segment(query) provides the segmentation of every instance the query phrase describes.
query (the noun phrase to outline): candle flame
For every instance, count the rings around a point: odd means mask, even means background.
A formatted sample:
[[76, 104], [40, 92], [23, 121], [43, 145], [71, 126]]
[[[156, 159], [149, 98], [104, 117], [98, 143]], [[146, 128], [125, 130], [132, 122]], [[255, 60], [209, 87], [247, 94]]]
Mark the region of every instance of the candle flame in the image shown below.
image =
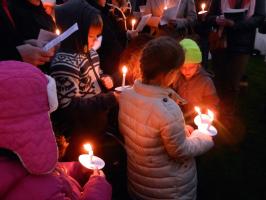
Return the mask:
[[133, 27], [135, 25], [136, 21], [136, 19], [132, 19], [131, 22]]
[[202, 11], [204, 11], [206, 7], [206, 4], [204, 3], [201, 4]]
[[87, 153], [92, 156], [93, 154], [92, 146], [89, 144], [84, 144], [84, 149], [89, 152]]
[[209, 116], [211, 121], [215, 120], [214, 119], [214, 113], [212, 111], [208, 109], [208, 116]]
[[126, 66], [123, 66], [122, 69], [122, 73], [125, 74], [126, 74], [128, 70]]
[[60, 30], [58, 29], [56, 29], [55, 33], [57, 34], [55, 35], [60, 35]]
[[167, 10], [169, 8], [166, 6], [164, 6], [164, 10]]
[[199, 107], [197, 106], [194, 107], [194, 108], [196, 112], [200, 115], [201, 115], [201, 111]]

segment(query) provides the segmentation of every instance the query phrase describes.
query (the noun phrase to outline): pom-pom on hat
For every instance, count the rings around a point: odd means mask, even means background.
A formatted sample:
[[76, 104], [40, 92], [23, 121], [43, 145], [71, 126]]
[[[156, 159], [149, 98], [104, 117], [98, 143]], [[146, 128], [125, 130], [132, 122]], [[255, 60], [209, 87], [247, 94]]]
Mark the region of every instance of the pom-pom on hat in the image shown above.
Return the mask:
[[190, 39], [184, 39], [180, 41], [180, 45], [181, 45], [184, 51], [185, 55], [185, 60], [184, 64], [188, 64], [201, 63], [202, 61], [202, 54], [200, 49], [196, 42]]
[[0, 143], [0, 148], [8, 149], [16, 154], [27, 171], [33, 174], [47, 174], [54, 170], [58, 157], [56, 141], [51, 124], [49, 111], [50, 111], [47, 89], [48, 80], [44, 74], [36, 67], [26, 63], [14, 61], [5, 61], [0, 63]]

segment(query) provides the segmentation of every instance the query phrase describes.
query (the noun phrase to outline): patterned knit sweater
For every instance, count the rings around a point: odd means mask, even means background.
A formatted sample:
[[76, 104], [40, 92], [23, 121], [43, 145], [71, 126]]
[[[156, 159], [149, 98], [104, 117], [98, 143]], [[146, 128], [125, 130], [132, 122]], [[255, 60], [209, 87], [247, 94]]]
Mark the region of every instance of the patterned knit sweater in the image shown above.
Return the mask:
[[57, 90], [59, 103], [59, 107], [62, 108], [66, 107], [70, 104], [73, 97], [90, 98], [96, 95], [101, 93], [101, 89], [99, 84], [97, 80], [100, 76], [102, 72], [99, 65], [99, 58], [97, 52], [91, 49], [89, 57], [85, 54], [81, 54], [75, 53], [74, 54], [61, 52], [57, 53], [51, 65], [51, 76], [55, 78], [57, 86]]

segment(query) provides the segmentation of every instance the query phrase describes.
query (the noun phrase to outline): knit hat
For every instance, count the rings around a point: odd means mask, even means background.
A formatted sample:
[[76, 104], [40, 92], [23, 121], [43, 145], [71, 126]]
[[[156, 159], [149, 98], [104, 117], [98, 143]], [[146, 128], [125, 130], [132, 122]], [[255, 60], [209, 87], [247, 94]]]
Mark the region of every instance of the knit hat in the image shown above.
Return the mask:
[[[0, 111], [0, 148], [2, 148], [10, 150], [16, 154], [27, 171], [33, 174], [46, 174], [54, 170], [58, 157], [56, 141], [52, 127], [49, 113], [50, 109], [55, 109], [54, 106], [49, 107], [49, 102], [52, 102], [56, 99], [48, 99], [47, 87], [51, 88], [52, 85], [48, 86], [51, 81], [47, 79], [45, 75], [36, 67], [26, 63], [14, 61], [6, 61], [4, 62], [0, 62]], [[56, 90], [50, 90], [48, 95], [56, 96]]]
[[181, 45], [184, 51], [185, 55], [185, 60], [184, 64], [188, 64], [201, 63], [202, 61], [202, 54], [200, 49], [196, 42], [190, 39], [184, 39], [180, 41], [180, 45]]

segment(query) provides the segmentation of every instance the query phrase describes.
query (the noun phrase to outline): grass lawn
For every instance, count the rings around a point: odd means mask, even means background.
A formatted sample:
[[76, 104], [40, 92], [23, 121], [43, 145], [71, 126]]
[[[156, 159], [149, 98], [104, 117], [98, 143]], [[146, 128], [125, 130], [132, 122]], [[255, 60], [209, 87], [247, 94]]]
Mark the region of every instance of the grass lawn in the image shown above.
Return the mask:
[[234, 131], [218, 137], [216, 146], [211, 151], [197, 159], [198, 165], [199, 188], [198, 189], [198, 199], [201, 200], [211, 199], [216, 200], [262, 200], [266, 199], [266, 63], [263, 62], [264, 58], [260, 56], [255, 56], [251, 58], [247, 71], [248, 70], [249, 85], [247, 89], [241, 93], [239, 100], [238, 118], [234, 120]]

